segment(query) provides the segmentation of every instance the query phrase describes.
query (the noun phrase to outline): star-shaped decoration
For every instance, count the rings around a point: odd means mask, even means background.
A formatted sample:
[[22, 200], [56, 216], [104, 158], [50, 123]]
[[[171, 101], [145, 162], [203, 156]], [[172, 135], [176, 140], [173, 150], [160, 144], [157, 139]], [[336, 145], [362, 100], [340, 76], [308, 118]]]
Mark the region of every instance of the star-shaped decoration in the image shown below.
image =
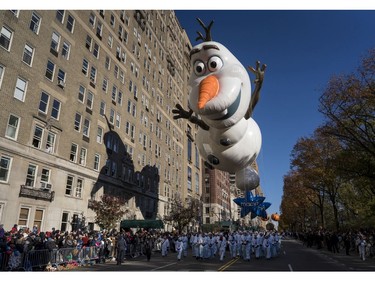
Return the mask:
[[267, 202], [262, 202], [262, 203], [257, 206], [256, 205], [255, 215], [265, 219], [266, 218], [268, 217], [266, 210], [267, 209], [271, 206], [271, 203]]
[[253, 196], [253, 195], [251, 191], [246, 191], [245, 196], [246, 197], [239, 197], [234, 199], [233, 201], [238, 205], [241, 207], [241, 218], [244, 217], [251, 212], [253, 214], [257, 210], [257, 206], [263, 202], [265, 198], [266, 197], [258, 196], [259, 195]]

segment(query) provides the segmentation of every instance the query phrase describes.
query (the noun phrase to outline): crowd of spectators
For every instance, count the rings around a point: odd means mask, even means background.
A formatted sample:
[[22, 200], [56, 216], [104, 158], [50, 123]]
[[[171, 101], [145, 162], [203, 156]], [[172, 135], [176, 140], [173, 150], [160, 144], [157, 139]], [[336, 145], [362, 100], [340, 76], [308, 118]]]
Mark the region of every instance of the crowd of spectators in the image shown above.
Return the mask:
[[296, 239], [301, 240], [306, 247], [315, 247], [318, 249], [326, 249], [334, 253], [344, 253], [347, 255], [358, 255], [362, 259], [371, 258], [375, 257], [375, 229], [366, 229], [342, 231], [330, 231], [322, 229], [313, 231], [313, 230], [302, 232], [296, 232], [292, 234]]

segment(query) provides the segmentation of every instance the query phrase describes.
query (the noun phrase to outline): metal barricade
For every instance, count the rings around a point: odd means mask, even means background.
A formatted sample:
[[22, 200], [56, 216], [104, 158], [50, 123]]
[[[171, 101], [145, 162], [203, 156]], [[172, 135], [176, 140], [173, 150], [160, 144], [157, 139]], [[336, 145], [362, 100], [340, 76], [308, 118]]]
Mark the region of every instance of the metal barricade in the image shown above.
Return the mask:
[[48, 265], [57, 268], [64, 266], [68, 264], [75, 263], [79, 266], [90, 265], [99, 261], [99, 248], [94, 246], [89, 247], [75, 248], [63, 248], [55, 249], [51, 251], [47, 249], [37, 250], [32, 250], [26, 253], [22, 253], [15, 251], [9, 254], [7, 253], [0, 253], [0, 271], [37, 271], [44, 270]]

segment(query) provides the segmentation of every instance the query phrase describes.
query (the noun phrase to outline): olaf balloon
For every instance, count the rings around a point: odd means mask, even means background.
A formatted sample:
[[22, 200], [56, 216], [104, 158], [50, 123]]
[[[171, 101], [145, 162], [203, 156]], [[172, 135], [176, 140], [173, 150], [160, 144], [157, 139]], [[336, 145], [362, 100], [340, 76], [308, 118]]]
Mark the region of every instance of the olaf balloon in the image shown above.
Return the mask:
[[188, 101], [189, 110], [184, 110], [180, 104], [175, 105], [177, 109], [173, 109], [174, 119], [184, 118], [199, 126], [195, 140], [200, 154], [203, 158], [207, 167], [236, 174], [236, 186], [243, 190], [253, 190], [259, 185], [259, 175], [251, 166], [259, 154], [262, 142], [260, 129], [255, 121], [251, 118], [253, 110], [258, 100], [266, 66], [257, 62], [255, 68], [248, 67], [256, 76], [254, 91], [251, 95], [251, 82], [246, 69], [232, 53], [223, 45], [212, 40], [211, 35], [212, 20], [207, 28], [201, 20], [197, 19], [206, 32], [205, 38], [199, 31], [197, 40], [201, 38], [204, 42], [193, 47], [190, 53], [190, 59], [193, 70], [190, 77], [189, 84], [191, 88]]

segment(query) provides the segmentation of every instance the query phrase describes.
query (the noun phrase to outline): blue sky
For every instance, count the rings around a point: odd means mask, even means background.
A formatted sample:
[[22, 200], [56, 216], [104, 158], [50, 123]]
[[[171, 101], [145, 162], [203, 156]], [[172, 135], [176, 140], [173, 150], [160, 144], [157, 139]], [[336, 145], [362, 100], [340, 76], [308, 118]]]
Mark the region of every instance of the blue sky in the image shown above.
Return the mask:
[[[300, 137], [309, 137], [317, 127], [323, 123], [323, 117], [318, 111], [318, 100], [331, 77], [335, 75], [348, 74], [357, 68], [362, 58], [368, 50], [375, 47], [375, 10], [238, 10], [176, 10], [177, 16], [182, 26], [186, 31], [193, 45], [200, 43], [195, 41], [198, 31], [203, 31], [195, 18], [199, 17], [206, 24], [213, 20], [212, 34], [213, 40], [223, 44], [246, 66], [254, 66], [257, 60], [267, 64], [265, 77], [260, 99], [253, 116], [261, 128], [263, 141], [261, 152], [257, 160], [263, 189], [266, 200], [273, 205], [266, 211], [270, 214], [276, 212], [280, 213], [280, 207], [283, 185], [283, 176], [290, 170], [290, 154], [294, 145]], [[255, 78], [250, 74], [251, 79]]]

